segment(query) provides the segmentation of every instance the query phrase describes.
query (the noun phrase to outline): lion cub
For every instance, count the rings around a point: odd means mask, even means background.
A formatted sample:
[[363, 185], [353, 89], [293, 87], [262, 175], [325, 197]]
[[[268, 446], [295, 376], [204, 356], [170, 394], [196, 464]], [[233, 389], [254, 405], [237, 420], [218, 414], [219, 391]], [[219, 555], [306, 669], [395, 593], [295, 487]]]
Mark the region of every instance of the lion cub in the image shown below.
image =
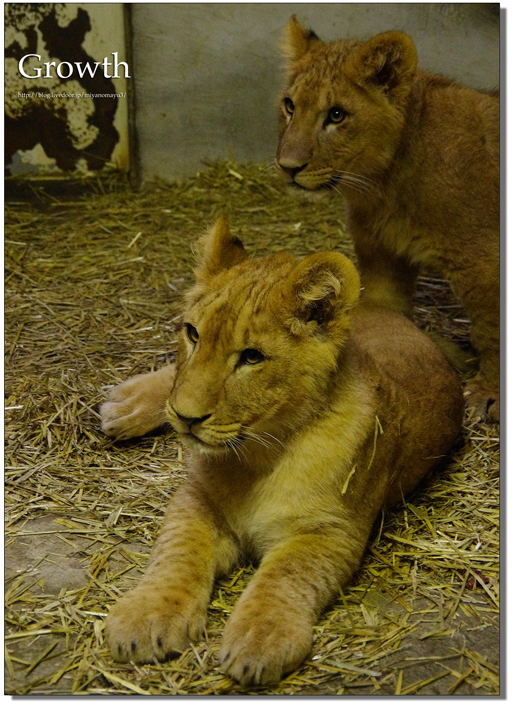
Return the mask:
[[225, 628], [220, 654], [221, 669], [244, 685], [274, 683], [304, 660], [312, 648], [313, 628], [324, 608], [351, 577], [361, 561], [372, 525], [382, 508], [400, 501], [448, 452], [462, 427], [463, 403], [460, 381], [430, 339], [400, 314], [382, 310], [358, 310], [359, 277], [351, 261], [339, 253], [317, 253], [300, 261], [288, 252], [251, 260], [239, 240], [232, 237], [225, 219], [221, 219], [201, 241], [201, 260], [195, 271], [197, 283], [187, 296], [177, 364], [147, 375], [137, 376], [114, 388], [101, 410], [103, 431], [116, 439], [139, 435], [169, 420], [188, 449], [188, 480], [174, 493], [147, 569], [139, 585], [116, 603], [107, 617], [107, 639], [114, 660], [142, 662], [165, 659], [202, 637], [214, 579], [230, 571], [242, 555], [259, 562], [258, 570], [241, 597]]
[[292, 189], [314, 196], [336, 189], [346, 200], [348, 227], [354, 241], [364, 290], [363, 302], [401, 311], [411, 316], [413, 294], [419, 267], [427, 266], [450, 280], [472, 323], [471, 339], [480, 361], [480, 372], [467, 388], [468, 402], [479, 418], [499, 418], [499, 94], [480, 92], [417, 69], [417, 53], [411, 38], [399, 31], [385, 32], [364, 43], [356, 40], [324, 43], [310, 30], [304, 29], [293, 15], [286, 30], [283, 48], [287, 61], [287, 79], [280, 106], [280, 136], [275, 166]]

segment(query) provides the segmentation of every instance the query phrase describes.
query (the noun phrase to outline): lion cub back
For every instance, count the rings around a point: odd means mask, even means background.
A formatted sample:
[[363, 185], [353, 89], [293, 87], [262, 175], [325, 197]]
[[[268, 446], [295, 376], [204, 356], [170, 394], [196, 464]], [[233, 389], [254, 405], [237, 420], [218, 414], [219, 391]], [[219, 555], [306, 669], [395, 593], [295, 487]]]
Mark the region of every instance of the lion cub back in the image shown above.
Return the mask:
[[[464, 401], [460, 379], [440, 350], [429, 337], [399, 313], [386, 310], [359, 306], [352, 320], [352, 340], [358, 355], [364, 380], [376, 397], [374, 408], [375, 419], [374, 432], [379, 435], [364, 448], [371, 456], [364, 461], [370, 465], [370, 471], [386, 475], [388, 480], [383, 503], [388, 506], [400, 501], [450, 450], [461, 430], [464, 412]], [[372, 457], [372, 448], [378, 446]]]

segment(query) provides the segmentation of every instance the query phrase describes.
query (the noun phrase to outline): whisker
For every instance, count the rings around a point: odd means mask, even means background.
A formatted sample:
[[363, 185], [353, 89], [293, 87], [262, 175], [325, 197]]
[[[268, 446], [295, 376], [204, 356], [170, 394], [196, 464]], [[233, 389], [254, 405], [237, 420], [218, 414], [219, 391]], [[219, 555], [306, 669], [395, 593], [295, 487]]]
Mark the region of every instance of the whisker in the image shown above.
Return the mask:
[[372, 185], [359, 177], [344, 174], [336, 177], [336, 182], [353, 188], [366, 193], [372, 192], [377, 189], [377, 186]]
[[236, 438], [232, 438], [226, 441], [225, 440], [225, 445], [231, 448], [235, 454], [240, 463], [241, 462], [241, 458], [239, 453], [240, 445]]
[[340, 175], [342, 177], [349, 178], [360, 182], [368, 186], [372, 185], [372, 187], [376, 188], [380, 187], [380, 184], [376, 182], [369, 177], [359, 174], [350, 172], [343, 170], [336, 170], [336, 174]]
[[348, 171], [350, 170], [346, 170], [339, 168], [332, 168], [331, 172], [332, 171], [333, 171], [346, 175], [360, 178], [368, 182], [375, 183], [375, 182], [372, 178], [367, 175], [361, 174], [363, 173]]
[[247, 438], [256, 443], [269, 450], [272, 450], [273, 447], [270, 442], [267, 441], [257, 434], [248, 430], [244, 432]]
[[[276, 441], [281, 447], [285, 449], [286, 445], [275, 436], [265, 431], [263, 431], [260, 433], [255, 432], [250, 429], [246, 429], [245, 433], [247, 437], [261, 445], [273, 451], [275, 448], [273, 441]], [[268, 440], [267, 437], [273, 440]]]
[[346, 173], [340, 173], [335, 176], [336, 181], [344, 182], [348, 182], [354, 185], [358, 185], [366, 189], [372, 189], [373, 187], [366, 181], [362, 178], [357, 176]]
[[[376, 182], [370, 178], [365, 175], [361, 175], [363, 176], [369, 181], [373, 183], [375, 186], [380, 187], [381, 185], [380, 183]], [[367, 172], [369, 171], [366, 166], [367, 165], [362, 164], [361, 165]]]
[[286, 444], [285, 444], [276, 437], [269, 433], [265, 431], [262, 431], [263, 434], [268, 436], [278, 443], [285, 449], [287, 448]]
[[340, 185], [348, 187], [358, 191], [364, 194], [368, 194], [369, 192], [368, 188], [364, 186], [348, 180], [344, 179], [336, 179], [336, 185]]
[[268, 449], [272, 449], [272, 445], [260, 436], [259, 435], [248, 430], [246, 430], [245, 435], [251, 440]]
[[263, 166], [261, 171], [271, 175], [277, 175], [276, 166], [274, 161], [273, 161], [268, 164]]

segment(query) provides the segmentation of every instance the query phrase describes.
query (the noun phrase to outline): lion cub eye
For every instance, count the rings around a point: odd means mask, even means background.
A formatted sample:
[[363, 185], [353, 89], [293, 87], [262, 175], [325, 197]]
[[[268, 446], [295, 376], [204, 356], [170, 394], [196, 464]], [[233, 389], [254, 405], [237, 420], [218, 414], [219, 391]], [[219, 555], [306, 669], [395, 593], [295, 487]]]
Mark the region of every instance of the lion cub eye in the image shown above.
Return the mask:
[[284, 100], [284, 104], [287, 114], [291, 115], [293, 114], [295, 110], [295, 106], [291, 99], [287, 97]]
[[263, 361], [265, 357], [261, 352], [255, 349], [247, 349], [242, 352], [240, 359], [240, 363], [244, 364], [251, 365], [257, 364]]
[[334, 106], [329, 112], [327, 118], [326, 123], [338, 124], [344, 120], [347, 115], [347, 112], [341, 108]]
[[189, 341], [193, 344], [196, 344], [199, 338], [198, 332], [197, 331], [194, 326], [188, 323], [185, 323], [185, 327]]

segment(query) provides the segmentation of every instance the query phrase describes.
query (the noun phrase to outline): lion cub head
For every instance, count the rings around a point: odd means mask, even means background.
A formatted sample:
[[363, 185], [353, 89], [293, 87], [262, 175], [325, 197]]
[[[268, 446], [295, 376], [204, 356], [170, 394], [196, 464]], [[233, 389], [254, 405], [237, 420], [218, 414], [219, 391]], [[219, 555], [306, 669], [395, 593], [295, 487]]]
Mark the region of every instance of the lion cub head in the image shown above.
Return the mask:
[[396, 31], [381, 33], [367, 42], [353, 41], [322, 42], [311, 30], [304, 29], [293, 15], [287, 27], [282, 47], [287, 63], [286, 87], [281, 98], [279, 113], [279, 143], [275, 164], [285, 181], [295, 190], [311, 192], [334, 189], [365, 193], [375, 189], [375, 177], [387, 170], [397, 150], [405, 121], [405, 110], [417, 67], [417, 57], [414, 44], [406, 34]]
[[167, 405], [168, 419], [190, 446], [208, 452], [236, 449], [244, 443], [271, 444], [302, 425], [325, 404], [332, 388], [341, 350], [348, 338], [351, 311], [358, 299], [360, 290], [359, 278], [353, 263], [341, 254], [329, 252], [316, 253], [300, 261], [288, 252], [255, 259], [250, 258], [239, 240], [232, 236], [226, 219], [221, 218], [200, 241], [200, 262], [195, 271], [197, 283], [187, 296], [182, 333], [180, 337], [175, 383]]

